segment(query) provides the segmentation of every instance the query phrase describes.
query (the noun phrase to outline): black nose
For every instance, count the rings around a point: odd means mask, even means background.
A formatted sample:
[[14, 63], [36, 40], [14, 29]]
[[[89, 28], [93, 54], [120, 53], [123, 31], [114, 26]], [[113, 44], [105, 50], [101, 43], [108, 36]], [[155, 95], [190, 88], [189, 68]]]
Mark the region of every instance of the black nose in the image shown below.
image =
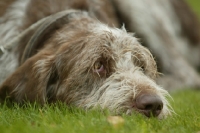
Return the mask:
[[154, 116], [155, 117], [159, 115], [160, 114], [163, 107], [163, 103], [159, 96], [156, 95], [144, 94], [139, 96], [136, 99], [136, 107], [139, 111], [140, 112], [147, 116], [148, 117]]

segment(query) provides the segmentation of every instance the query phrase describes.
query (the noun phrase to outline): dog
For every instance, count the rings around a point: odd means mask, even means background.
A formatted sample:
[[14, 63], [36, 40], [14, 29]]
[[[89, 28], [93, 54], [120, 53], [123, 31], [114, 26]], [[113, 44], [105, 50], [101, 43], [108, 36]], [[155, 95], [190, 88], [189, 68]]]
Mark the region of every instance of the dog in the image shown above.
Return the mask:
[[[0, 64], [1, 73], [0, 80], [1, 84], [0, 89], [0, 97], [2, 102], [8, 99], [15, 102], [22, 103], [26, 101], [34, 102], [36, 101], [42, 104], [61, 101], [67, 104], [87, 109], [99, 108], [102, 109], [108, 109], [112, 112], [118, 114], [124, 113], [131, 114], [136, 111], [143, 114], [148, 117], [152, 116], [163, 118], [171, 114], [172, 110], [166, 97], [170, 97], [167, 91], [155, 83], [158, 74], [156, 62], [149, 50], [140, 44], [138, 40], [133, 34], [126, 31], [124, 25], [121, 29], [115, 28], [120, 26], [121, 20], [131, 30], [146, 38], [148, 48], [156, 55], [161, 54], [161, 59], [166, 59], [170, 64], [164, 64], [163, 70], [173, 75], [177, 73], [171, 73], [168, 66], [175, 67], [177, 61], [182, 63], [182, 65], [186, 65], [190, 73], [195, 79], [191, 82], [198, 86], [198, 76], [194, 69], [182, 60], [179, 56], [173, 61], [169, 62], [167, 55], [176, 56], [172, 54], [166, 44], [159, 46], [160, 50], [155, 49], [160, 41], [159, 39], [153, 46], [151, 37], [146, 36], [150, 33], [153, 37], [153, 33], [146, 32], [143, 24], [140, 20], [137, 15], [134, 15], [130, 8], [139, 11], [145, 10], [138, 8], [132, 8], [138, 4], [142, 4], [145, 8], [145, 0], [140, 2], [135, 0], [136, 4], [130, 0], [124, 1], [115, 0], [111, 1], [101, 0], [48, 0], [44, 1], [38, 0], [16, 0], [4, 5], [5, 9], [1, 8], [1, 12], [2, 16], [0, 20], [2, 29], [0, 33], [2, 55], [0, 59]], [[147, 23], [148, 28], [153, 29], [156, 28]], [[162, 0], [162, 5], [166, 1], [170, 4], [170, 0]], [[163, 86], [168, 86], [170, 82], [164, 82]], [[167, 53], [163, 52], [162, 48], [166, 48]], [[164, 14], [169, 9], [163, 9]], [[177, 65], [177, 69], [172, 71], [176, 72], [179, 70]], [[190, 81], [184, 84], [191, 85]], [[161, 38], [158, 35], [155, 40]], [[153, 0], [154, 5], [157, 0]], [[184, 75], [182, 79], [186, 80]]]

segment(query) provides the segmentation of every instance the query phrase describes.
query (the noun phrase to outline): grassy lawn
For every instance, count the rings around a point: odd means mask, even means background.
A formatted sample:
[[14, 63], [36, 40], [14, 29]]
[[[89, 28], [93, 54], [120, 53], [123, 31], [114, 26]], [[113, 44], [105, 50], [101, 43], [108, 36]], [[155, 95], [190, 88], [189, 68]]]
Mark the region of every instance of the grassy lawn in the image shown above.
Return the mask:
[[[172, 94], [174, 101], [170, 101], [176, 113], [164, 120], [160, 120], [153, 118], [147, 118], [140, 115], [136, 115], [130, 116], [123, 115], [122, 118], [123, 122], [119, 123], [116, 125], [108, 122], [109, 112], [104, 112], [92, 111], [86, 112], [79, 109], [70, 108], [62, 104], [57, 103], [56, 105], [47, 105], [43, 108], [36, 105], [28, 105], [25, 107], [20, 107], [17, 105], [9, 107], [5, 105], [0, 105], [0, 133], [60, 133], [64, 132], [73, 133], [99, 133], [97, 132], [106, 133], [117, 133], [115, 132], [124, 133], [182, 133], [200, 133], [200, 91], [188, 90], [184, 91], [176, 92]], [[194, 7], [194, 11], [199, 14], [200, 19], [200, 0], [186, 0]]]
[[153, 118], [146, 118], [140, 115], [127, 116], [125, 115], [121, 116], [125, 123], [122, 122], [117, 125], [110, 124], [107, 119], [110, 113], [106, 112], [92, 111], [86, 112], [79, 109], [70, 108], [58, 103], [58, 104], [54, 106], [48, 105], [42, 108], [36, 105], [32, 105], [25, 107], [20, 107], [17, 105], [9, 107], [7, 106], [1, 105], [0, 110], [0, 132], [3, 133], [49, 133], [53, 132], [60, 133], [64, 132], [75, 133], [95, 133], [99, 132], [106, 133], [106, 132], [113, 133], [117, 132], [126, 133], [178, 133], [176, 132], [185, 133], [198, 133], [200, 130], [200, 91], [180, 91], [182, 92], [177, 92], [171, 95], [175, 99], [171, 103], [174, 109], [177, 114], [171, 116], [164, 120], [160, 120]]

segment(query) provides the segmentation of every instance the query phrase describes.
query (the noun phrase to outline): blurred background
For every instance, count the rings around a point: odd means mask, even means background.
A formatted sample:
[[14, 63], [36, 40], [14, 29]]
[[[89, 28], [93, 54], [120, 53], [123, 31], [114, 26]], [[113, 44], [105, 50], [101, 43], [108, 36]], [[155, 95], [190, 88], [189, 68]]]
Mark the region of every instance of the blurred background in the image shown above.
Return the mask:
[[200, 0], [186, 0], [191, 6], [192, 7], [194, 12], [197, 14], [199, 19], [200, 19]]

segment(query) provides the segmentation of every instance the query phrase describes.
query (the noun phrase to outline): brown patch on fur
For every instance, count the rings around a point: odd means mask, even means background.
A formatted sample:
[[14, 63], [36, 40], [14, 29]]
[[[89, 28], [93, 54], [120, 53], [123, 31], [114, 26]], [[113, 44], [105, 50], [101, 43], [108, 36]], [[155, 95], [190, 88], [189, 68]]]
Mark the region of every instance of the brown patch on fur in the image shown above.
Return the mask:
[[111, 26], [118, 26], [118, 22], [117, 18], [115, 14], [115, 10], [110, 2], [106, 0], [102, 0], [99, 2], [95, 3], [94, 1], [90, 0], [57, 0], [59, 1], [49, 0], [44, 1], [38, 0], [31, 0], [31, 1], [28, 5], [26, 13], [26, 17], [24, 27], [22, 27], [22, 29], [26, 29], [28, 27], [32, 24], [43, 18], [55, 13], [65, 10], [72, 9], [76, 9], [86, 11], [88, 11], [91, 16], [94, 16], [99, 20]]
[[171, 2], [174, 8], [175, 12], [179, 18], [181, 23], [182, 29], [182, 34], [185, 36], [187, 36], [193, 46], [194, 45], [200, 44], [200, 24], [197, 17], [193, 12], [192, 10], [187, 3], [183, 0], [171, 0]]
[[15, 0], [0, 0], [0, 17], [6, 12], [8, 8]]
[[[24, 100], [28, 97], [29, 101], [37, 101], [41, 103], [45, 103], [44, 102], [41, 98], [43, 97], [39, 90], [35, 86], [39, 83], [34, 82], [37, 81], [37, 78], [35, 78], [35, 73], [33, 70], [33, 66], [36, 61], [42, 57], [44, 56], [40, 54], [37, 55], [39, 56], [36, 56], [30, 59], [20, 67], [12, 74], [10, 78], [7, 79], [2, 85], [0, 89], [2, 93], [0, 95], [1, 99], [4, 99], [6, 95], [4, 94], [7, 94], [7, 97], [13, 101], [23, 102], [22, 101], [23, 98]], [[41, 90], [44, 88], [40, 88]], [[19, 89], [20, 87], [20, 90], [16, 90]], [[35, 94], [37, 95], [34, 95]]]

